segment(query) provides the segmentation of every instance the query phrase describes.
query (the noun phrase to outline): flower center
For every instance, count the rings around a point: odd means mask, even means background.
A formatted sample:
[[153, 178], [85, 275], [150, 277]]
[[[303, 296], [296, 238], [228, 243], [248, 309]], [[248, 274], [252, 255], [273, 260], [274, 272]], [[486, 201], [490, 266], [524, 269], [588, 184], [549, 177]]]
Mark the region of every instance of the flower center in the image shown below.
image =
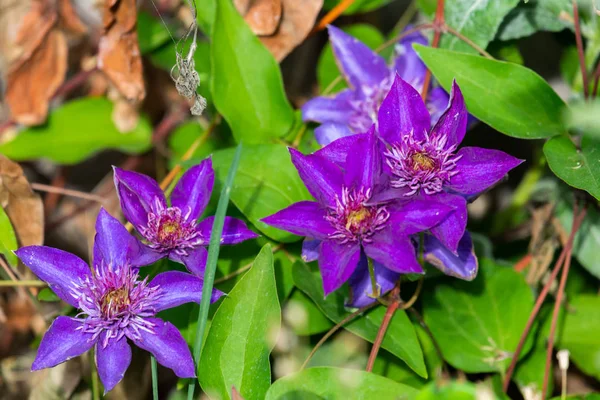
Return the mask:
[[147, 279], [140, 280], [137, 271], [127, 265], [114, 268], [106, 265], [99, 265], [94, 276], [88, 276], [78, 282], [73, 283], [71, 294], [77, 299], [78, 307], [81, 311], [76, 317], [82, 319], [83, 323], [80, 329], [84, 332], [92, 334], [94, 339], [104, 332], [106, 333], [103, 344], [104, 348], [110, 340], [118, 340], [125, 335], [130, 338], [139, 338], [141, 330], [152, 333], [154, 325], [145, 319], [156, 314], [154, 303], [162, 295], [160, 286], [148, 286]]
[[384, 228], [385, 224], [389, 217], [386, 207], [366, 205], [371, 195], [370, 190], [350, 190], [344, 187], [342, 191], [342, 197], [337, 199], [337, 203], [335, 208], [330, 209], [326, 218], [334, 227], [335, 231], [330, 237], [338, 240], [343, 243], [360, 240], [369, 242], [372, 236], [375, 232]]
[[377, 114], [380, 106], [392, 85], [394, 76], [393, 75], [383, 80], [378, 86], [363, 86], [360, 88], [361, 98], [350, 102], [354, 110], [348, 122], [350, 129], [355, 133], [362, 133], [368, 131], [372, 124], [377, 122]]
[[147, 227], [141, 229], [140, 232], [149, 242], [149, 246], [158, 250], [167, 251], [173, 250], [181, 255], [187, 255], [188, 251], [203, 243], [203, 239], [197, 228], [196, 223], [190, 216], [190, 212], [183, 214], [181, 209], [177, 207], [170, 207], [166, 208], [157, 202], [154, 207], [156, 211], [148, 213], [148, 222]]
[[422, 190], [427, 194], [434, 194], [442, 191], [444, 185], [448, 183], [451, 177], [457, 174], [456, 163], [462, 156], [455, 155], [456, 145], [445, 148], [447, 136], [439, 135], [431, 138], [426, 134], [425, 139], [420, 141], [415, 140], [411, 134], [403, 137], [401, 142], [393, 144], [385, 154], [386, 162], [390, 168], [393, 176], [391, 183], [393, 187], [410, 189], [404, 196], [411, 196]]
[[412, 155], [411, 158], [413, 162], [413, 170], [420, 170], [424, 171], [436, 169], [436, 164], [434, 159], [425, 153], [421, 153], [417, 152]]

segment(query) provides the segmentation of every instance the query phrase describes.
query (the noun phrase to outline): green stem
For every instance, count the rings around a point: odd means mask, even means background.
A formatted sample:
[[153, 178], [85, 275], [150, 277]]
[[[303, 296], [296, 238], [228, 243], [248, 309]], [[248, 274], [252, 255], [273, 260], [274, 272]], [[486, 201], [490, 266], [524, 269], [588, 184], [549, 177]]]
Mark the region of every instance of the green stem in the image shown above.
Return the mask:
[[153, 400], [157, 400], [159, 399], [158, 394], [158, 387], [157, 366], [157, 362], [155, 357], [151, 355], [151, 366], [152, 380]]
[[93, 400], [98, 400], [101, 398], [100, 393], [99, 381], [98, 372], [96, 367], [94, 354], [94, 350], [93, 349], [89, 351], [90, 361], [91, 370], [92, 390], [92, 396]]
[[[219, 255], [220, 245], [225, 216], [229, 200], [233, 179], [239, 163], [242, 147], [242, 143], [240, 143], [237, 148], [224, 185], [222, 189], [215, 216], [211, 233], [207, 262], [204, 275], [204, 282], [198, 317], [197, 327], [193, 353], [197, 372], [199, 365], [204, 334], [206, 328], [211, 296], [214, 282], [217, 261]], [[192, 380], [188, 386], [188, 400], [193, 400], [196, 381]]]
[[378, 289], [375, 275], [374, 270], [374, 266], [372, 258], [368, 258], [368, 265], [369, 273], [371, 281], [372, 289], [372, 295], [370, 295], [374, 298], [378, 298], [380, 294]]

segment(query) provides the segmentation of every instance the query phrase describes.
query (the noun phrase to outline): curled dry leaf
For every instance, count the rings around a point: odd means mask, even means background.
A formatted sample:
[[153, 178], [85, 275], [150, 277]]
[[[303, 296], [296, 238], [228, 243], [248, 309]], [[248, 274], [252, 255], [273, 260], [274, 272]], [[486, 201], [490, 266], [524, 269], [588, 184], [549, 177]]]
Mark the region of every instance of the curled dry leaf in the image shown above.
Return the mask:
[[58, 19], [55, 10], [47, 6], [41, 1], [34, 1], [21, 23], [13, 44], [14, 59], [11, 60], [7, 76], [7, 86], [5, 98], [11, 112], [12, 120], [25, 125], [35, 125], [43, 123], [47, 116], [50, 99], [64, 80], [67, 68], [67, 43], [63, 32], [55, 28]]
[[58, 0], [58, 10], [60, 18], [60, 22], [63, 27], [68, 31], [74, 34], [85, 34], [88, 30], [84, 23], [81, 20], [73, 6], [72, 0]]
[[245, 20], [256, 35], [263, 36], [274, 35], [279, 25], [282, 14], [282, 0], [257, 0], [253, 1], [245, 0], [235, 0], [234, 3], [239, 12], [243, 15]]
[[139, 47], [136, 27], [137, 9], [135, 0], [105, 0], [103, 16], [104, 33], [99, 42], [98, 65], [99, 69], [103, 71], [127, 100], [139, 102], [145, 98], [145, 92], [141, 54]]
[[43, 243], [44, 235], [44, 220], [43, 205], [39, 195], [33, 192], [29, 183], [24, 175], [21, 167], [4, 156], [0, 154], [0, 206], [3, 207], [11, 221], [21, 246], [40, 245]]

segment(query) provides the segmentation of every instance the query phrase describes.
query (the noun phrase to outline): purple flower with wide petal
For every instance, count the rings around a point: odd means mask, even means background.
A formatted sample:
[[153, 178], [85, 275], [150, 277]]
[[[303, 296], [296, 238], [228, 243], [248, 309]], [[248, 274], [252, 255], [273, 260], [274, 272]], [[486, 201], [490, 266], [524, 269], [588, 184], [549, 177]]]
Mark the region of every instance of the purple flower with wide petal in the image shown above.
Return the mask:
[[394, 201], [374, 202], [373, 198], [378, 194], [382, 166], [379, 142], [372, 127], [368, 133], [357, 135], [353, 145], [348, 152], [354, 156], [345, 161], [342, 167], [318, 154], [304, 155], [290, 148], [292, 161], [309, 191], [316, 200], [296, 203], [281, 211], [264, 219], [265, 223], [292, 233], [310, 238], [305, 243], [306, 251], [317, 253], [325, 296], [337, 289], [352, 276], [358, 266], [363, 253], [388, 269], [400, 273], [422, 273], [410, 236], [436, 225], [451, 211], [450, 207], [431, 201], [416, 200], [408, 202]]
[[[427, 40], [422, 34], [415, 32], [403, 38], [395, 47], [394, 61], [388, 66], [384, 58], [376, 53], [363, 43], [330, 24], [328, 28], [330, 40], [337, 63], [350, 87], [331, 97], [316, 97], [307, 102], [302, 108], [303, 120], [322, 123], [315, 131], [315, 136], [319, 144], [326, 145], [338, 138], [367, 131], [377, 120], [378, 109], [389, 90], [397, 73], [416, 89], [421, 90], [426, 72], [426, 67], [412, 47], [414, 43], [427, 45]], [[448, 95], [442, 88], [434, 87], [429, 92], [427, 104], [435, 123], [448, 101]]]
[[456, 255], [459, 244], [465, 232], [467, 217], [467, 199], [472, 198], [501, 180], [510, 170], [519, 165], [522, 161], [501, 151], [474, 147], [465, 147], [457, 149], [466, 134], [468, 115], [462, 94], [458, 85], [454, 82], [448, 107], [431, 129], [430, 115], [418, 92], [407, 82], [397, 76], [391, 89], [381, 105], [378, 115], [380, 136], [387, 145], [384, 155], [386, 170], [390, 177], [389, 184], [393, 189], [385, 194], [393, 198], [408, 198], [430, 199], [447, 204], [455, 210], [440, 224], [430, 229], [431, 233], [451, 251]]
[[[53, 323], [43, 338], [31, 370], [49, 368], [82, 354], [95, 346], [97, 369], [106, 391], [110, 391], [123, 377], [131, 361], [131, 350], [129, 342], [152, 353], [160, 364], [172, 369], [180, 378], [195, 377], [195, 367], [187, 344], [175, 326], [154, 316], [159, 312], [189, 302], [200, 303], [203, 283], [201, 279], [191, 274], [175, 271], [160, 273], [151, 282], [138, 276], [138, 267], [144, 264], [147, 260], [136, 239], [126, 231], [120, 222], [101, 209], [96, 224], [97, 232], [94, 245], [94, 257], [92, 271], [84, 261], [72, 254], [61, 250], [43, 246], [27, 246], [16, 251], [17, 256], [42, 280], [48, 283], [60, 298], [81, 312], [74, 317], [60, 316]], [[211, 301], [216, 301], [223, 293], [213, 289]]]
[[[114, 167], [114, 181], [125, 218], [132, 224], [144, 239], [145, 245], [161, 257], [167, 257], [172, 260], [184, 264], [193, 274], [203, 277], [207, 256], [206, 247], [209, 243], [214, 217], [209, 217], [201, 221], [197, 222], [209, 201], [214, 183], [214, 173], [211, 159], [207, 158], [184, 173], [173, 190], [171, 197], [171, 206], [168, 205], [166, 197], [156, 181], [146, 175]], [[243, 221], [229, 217], [225, 217], [221, 243], [227, 245], [236, 244], [259, 236], [248, 229]]]

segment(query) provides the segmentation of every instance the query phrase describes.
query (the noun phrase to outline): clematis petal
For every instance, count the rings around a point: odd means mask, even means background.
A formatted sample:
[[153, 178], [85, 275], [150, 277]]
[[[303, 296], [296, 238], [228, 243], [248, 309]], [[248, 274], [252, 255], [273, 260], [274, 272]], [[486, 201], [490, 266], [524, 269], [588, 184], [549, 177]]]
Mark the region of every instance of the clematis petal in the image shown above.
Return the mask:
[[164, 207], [168, 206], [163, 192], [160, 188], [156, 181], [146, 175], [113, 167], [114, 173], [114, 181], [116, 189], [120, 202], [121, 208], [126, 219], [134, 225], [138, 231], [147, 225], [147, 213], [154, 211], [156, 201]]
[[42, 339], [35, 359], [32, 365], [32, 370], [38, 370], [53, 367], [80, 355], [84, 353], [93, 347], [96, 341], [92, 339], [92, 334], [82, 332], [82, 321], [74, 318], [63, 316], [59, 316], [54, 321]]
[[445, 219], [453, 212], [453, 208], [443, 203], [420, 198], [416, 198], [409, 201], [402, 202], [398, 202], [388, 205], [387, 209], [390, 215], [388, 224], [392, 227], [394, 233], [403, 236], [411, 235], [431, 228], [437, 225]]
[[[427, 38], [419, 32], [415, 32], [406, 36], [395, 45], [395, 54], [394, 65], [398, 75], [416, 89], [420, 91], [426, 72], [426, 67], [415, 51], [412, 46], [416, 43], [427, 46], [428, 43]], [[408, 25], [404, 30], [404, 32], [411, 30], [414, 26]]]
[[186, 342], [176, 327], [170, 323], [157, 318], [148, 318], [145, 320], [155, 325], [153, 334], [144, 330], [139, 330], [140, 338], [129, 337], [139, 347], [151, 353], [161, 365], [173, 370], [176, 375], [181, 378], [192, 378], [196, 376], [195, 371], [194, 364], [191, 353]]
[[343, 180], [342, 171], [336, 164], [324, 158], [317, 155], [304, 155], [293, 148], [289, 148], [292, 161], [308, 190], [319, 203], [331, 206], [335, 206], [337, 198], [341, 195]]
[[194, 248], [187, 250], [185, 254], [180, 254], [174, 251], [169, 253], [169, 259], [176, 262], [183, 264], [193, 274], [199, 277], [203, 277], [205, 270], [208, 254], [206, 248], [202, 246], [198, 246]]
[[353, 135], [353, 133], [347, 125], [340, 123], [333, 123], [329, 122], [321, 125], [314, 130], [315, 138], [318, 144], [322, 146], [326, 146], [337, 140], [337, 139]]
[[327, 97], [323, 96], [315, 97], [305, 103], [302, 107], [302, 117], [303, 121], [313, 121], [321, 123], [338, 123], [346, 125], [348, 120], [354, 112], [351, 102], [355, 96], [354, 90], [346, 89], [331, 97]]
[[319, 267], [323, 280], [324, 295], [326, 296], [343, 285], [350, 277], [353, 273], [357, 266], [360, 258], [360, 244], [351, 242], [343, 244], [332, 240], [325, 240], [321, 246], [319, 260]]
[[447, 141], [444, 148], [449, 148], [452, 146], [458, 146], [462, 141], [466, 132], [468, 116], [462, 92], [454, 80], [450, 97], [450, 101], [448, 107], [441, 116], [435, 125], [432, 130], [432, 136], [447, 136]]
[[197, 165], [187, 170], [182, 176], [175, 187], [171, 195], [171, 204], [175, 207], [180, 208], [187, 217], [187, 221], [194, 221], [198, 219], [204, 210], [210, 199], [214, 183], [214, 172], [211, 158], [207, 158]]
[[446, 274], [466, 280], [471, 280], [476, 277], [478, 269], [478, 262], [474, 250], [472, 241], [469, 232], [466, 230], [459, 243], [456, 254], [451, 253], [439, 240], [434, 237], [429, 235], [425, 235], [424, 247], [425, 249], [425, 260], [439, 269]]
[[449, 94], [441, 87], [434, 87], [429, 89], [429, 93], [427, 97], [426, 105], [431, 117], [431, 122], [434, 126], [438, 122], [440, 118], [445, 111], [448, 104], [449, 104], [450, 100]]
[[53, 291], [63, 300], [69, 304], [77, 308], [78, 303], [71, 293], [73, 287], [73, 283], [78, 283], [91, 275], [89, 266], [82, 260], [78, 257], [62, 250], [44, 246], [29, 246], [18, 249], [15, 253], [19, 258], [37, 277], [46, 282]]
[[363, 43], [339, 29], [331, 25], [328, 26], [329, 37], [337, 63], [343, 74], [352, 87], [358, 88], [363, 85], [372, 86], [377, 86], [388, 77], [389, 73], [388, 67], [384, 58], [380, 56]]
[[450, 206], [453, 210], [444, 220], [437, 225], [430, 228], [430, 232], [448, 248], [452, 253], [456, 253], [459, 243], [465, 232], [468, 216], [466, 200], [461, 196], [442, 192], [428, 197], [433, 201], [437, 201]]
[[323, 240], [327, 238], [330, 234], [334, 233], [334, 229], [330, 223], [326, 220], [327, 213], [325, 209], [316, 202], [308, 201], [303, 201], [294, 204], [272, 215], [262, 219], [261, 221], [267, 224], [292, 233], [298, 235], [311, 237]]
[[[169, 271], [158, 274], [149, 284], [149, 287], [160, 287], [160, 295], [154, 303], [153, 301], [153, 306], [157, 312], [161, 311], [191, 302], [200, 303], [202, 297], [203, 279], [188, 273], [177, 271]], [[211, 303], [217, 301], [225, 293], [213, 288], [211, 299]]]
[[106, 337], [106, 333], [102, 333], [99, 340], [96, 345], [96, 354], [95, 354], [98, 373], [105, 390], [104, 394], [112, 390], [123, 378], [131, 362], [132, 356], [131, 346], [127, 343], [127, 338], [123, 337], [118, 340], [112, 339], [108, 341], [106, 347], [102, 346]]
[[416, 141], [424, 140], [426, 132], [430, 129], [430, 115], [419, 93], [409, 84], [402, 79], [396, 74], [394, 82], [389, 92], [382, 102], [378, 112], [378, 130], [381, 138], [389, 144], [399, 142], [401, 142], [402, 137], [406, 135], [412, 135]]
[[[241, 242], [259, 237], [259, 235], [249, 229], [244, 221], [239, 219], [226, 216], [224, 220], [224, 224], [221, 239], [221, 244], [228, 245], [237, 244]], [[214, 215], [205, 219], [198, 224], [198, 229], [203, 237], [210, 238], [211, 233], [214, 221]]]
[[378, 144], [379, 141], [375, 134], [375, 126], [373, 125], [367, 133], [356, 135], [360, 137], [358, 138], [350, 149], [348, 154], [352, 154], [352, 157], [347, 157], [344, 167], [345, 171], [344, 177], [346, 187], [353, 188], [373, 188], [381, 175], [381, 159]]
[[463, 147], [456, 154], [461, 157], [456, 164], [456, 170], [460, 172], [452, 177], [448, 186], [452, 190], [465, 195], [470, 196], [478, 194], [501, 180], [509, 171], [524, 162], [502, 151], [475, 147]]
[[312, 262], [317, 260], [319, 256], [320, 249], [321, 243], [322, 245], [322, 240], [310, 238], [305, 238], [302, 244], [302, 250], [301, 257], [304, 262]]
[[314, 153], [313, 154], [327, 159], [342, 168], [345, 166], [346, 157], [350, 150], [357, 140], [360, 140], [361, 136], [354, 134], [350, 134], [350, 135], [339, 138], [326, 145], [322, 148]]
[[152, 250], [143, 245], [132, 235], [127, 230], [117, 219], [112, 216], [103, 208], [101, 208], [96, 221], [96, 233], [93, 250], [94, 256], [94, 267], [97, 271], [102, 265], [107, 266], [120, 266], [128, 264], [132, 266], [137, 267], [148, 265], [162, 258], [162, 254]]
[[398, 273], [423, 273], [422, 267], [418, 263], [416, 256], [415, 248], [408, 236], [400, 235], [392, 232], [391, 228], [386, 228], [376, 233], [368, 243], [362, 243], [367, 256], [380, 263], [387, 268]]
[[[357, 268], [348, 281], [350, 288], [350, 297], [346, 303], [347, 306], [354, 307], [363, 307], [372, 303], [375, 301], [371, 279], [368, 268], [367, 257], [363, 254]], [[399, 278], [400, 274], [389, 269], [377, 262], [373, 262], [373, 267], [375, 280], [381, 295], [385, 294], [392, 289]]]

